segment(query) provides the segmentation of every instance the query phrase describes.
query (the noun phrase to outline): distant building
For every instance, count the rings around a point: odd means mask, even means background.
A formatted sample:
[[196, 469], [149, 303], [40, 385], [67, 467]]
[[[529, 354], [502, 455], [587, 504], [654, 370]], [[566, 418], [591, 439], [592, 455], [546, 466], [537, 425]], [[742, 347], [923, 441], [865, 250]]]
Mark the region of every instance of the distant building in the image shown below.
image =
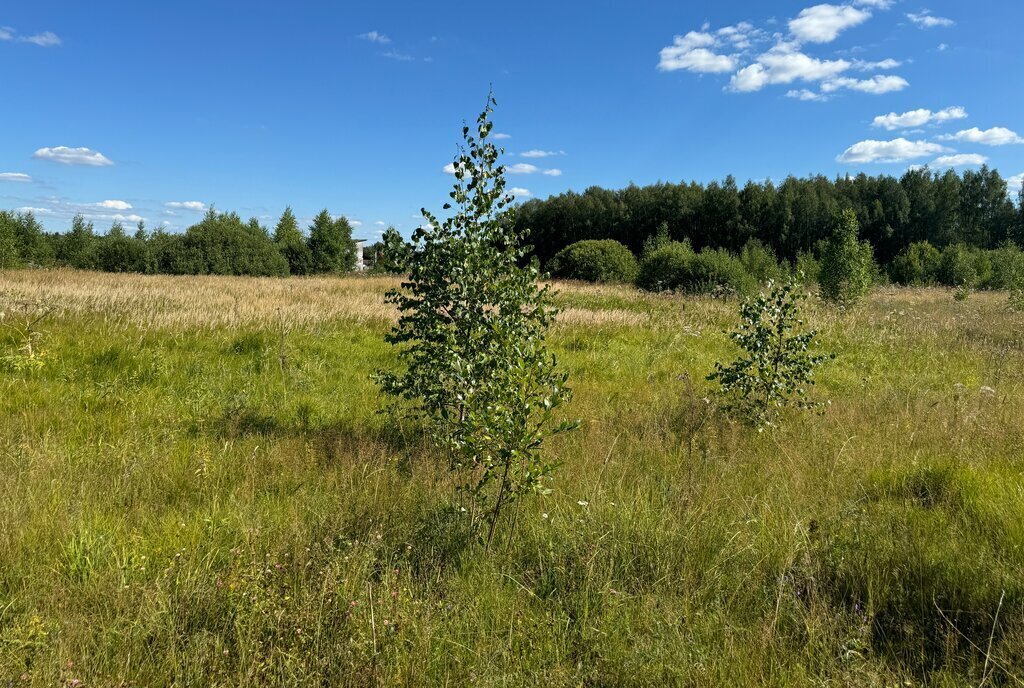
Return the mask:
[[356, 250], [356, 256], [355, 271], [362, 271], [368, 268], [364, 260], [364, 245], [366, 241], [365, 239], [354, 239]]

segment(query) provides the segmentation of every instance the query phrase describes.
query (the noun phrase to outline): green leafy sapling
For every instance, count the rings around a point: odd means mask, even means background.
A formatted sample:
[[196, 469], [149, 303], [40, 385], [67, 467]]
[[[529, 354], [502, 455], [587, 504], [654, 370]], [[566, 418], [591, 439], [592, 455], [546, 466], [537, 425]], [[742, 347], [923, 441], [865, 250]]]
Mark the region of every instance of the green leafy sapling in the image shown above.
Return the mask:
[[423, 209], [425, 224], [414, 233], [407, 277], [400, 290], [389, 291], [388, 301], [397, 305], [401, 318], [386, 340], [397, 348], [401, 371], [377, 374], [384, 392], [406, 403], [426, 424], [450, 457], [451, 468], [464, 476], [462, 493], [471, 497], [468, 510], [473, 528], [487, 524], [486, 542], [490, 544], [503, 509], [526, 494], [543, 492], [556, 465], [542, 452], [546, 438], [572, 428], [574, 424], [556, 422], [557, 409], [570, 398], [566, 375], [546, 346], [545, 335], [556, 313], [548, 286], [540, 287], [537, 261], [522, 263], [529, 249], [522, 244], [526, 234], [515, 229], [513, 197], [505, 192], [504, 168], [497, 163], [501, 150], [487, 140], [493, 128], [490, 118], [495, 102], [491, 95], [474, 128], [463, 126], [464, 144], [454, 162], [454, 187], [444, 208], [450, 216], [443, 220]]
[[871, 245], [867, 242], [858, 240], [859, 226], [856, 214], [852, 209], [847, 209], [840, 215], [835, 231], [827, 243], [821, 256], [819, 282], [821, 295], [825, 300], [845, 308], [853, 306], [866, 296], [871, 286], [874, 268], [874, 260]]
[[768, 282], [767, 290], [743, 303], [740, 310], [741, 320], [739, 328], [730, 336], [744, 353], [727, 367], [718, 362], [708, 379], [719, 383], [725, 409], [752, 423], [760, 430], [777, 425], [780, 411], [786, 407], [813, 408], [821, 405], [808, 399], [807, 388], [814, 384], [813, 377], [816, 368], [834, 356], [811, 351], [817, 333], [813, 330], [806, 331], [800, 315], [800, 304], [806, 297], [796, 282], [791, 281], [778, 285]]

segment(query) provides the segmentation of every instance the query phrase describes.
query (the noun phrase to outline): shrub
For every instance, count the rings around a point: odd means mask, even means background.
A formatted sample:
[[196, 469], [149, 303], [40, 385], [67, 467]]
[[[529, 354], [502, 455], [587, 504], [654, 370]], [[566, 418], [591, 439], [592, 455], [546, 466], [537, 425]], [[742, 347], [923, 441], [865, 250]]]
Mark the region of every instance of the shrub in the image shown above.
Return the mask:
[[761, 283], [772, 281], [778, 282], [786, 278], [786, 270], [781, 266], [773, 249], [766, 246], [758, 239], [750, 239], [742, 248], [739, 259], [746, 273], [752, 278]]
[[805, 284], [818, 284], [820, 278], [821, 266], [819, 261], [813, 252], [806, 251], [802, 251], [798, 253], [795, 265], [795, 274], [801, 276]]
[[612, 240], [583, 240], [575, 243], [567, 247], [554, 256], [549, 266], [552, 277], [581, 280], [592, 282], [620, 282], [631, 283], [635, 281], [639, 271], [638, 262], [630, 250], [619, 242]]
[[1024, 253], [1012, 243], [1009, 242], [988, 253], [992, 269], [990, 277], [984, 287], [991, 289], [1012, 289], [1019, 285], [1024, 279]]
[[409, 280], [387, 297], [398, 306], [401, 318], [386, 340], [398, 348], [404, 371], [377, 375], [385, 392], [410, 404], [451, 456], [451, 467], [467, 476], [461, 492], [468, 496], [471, 528], [489, 522], [487, 542], [492, 540], [502, 509], [515, 499], [545, 490], [545, 483], [556, 466], [541, 453], [545, 438], [572, 426], [552, 424], [554, 411], [569, 398], [566, 373], [559, 371], [546, 345], [545, 334], [555, 314], [548, 288], [538, 286], [539, 269], [535, 261], [519, 266], [527, 251], [520, 245], [526, 233], [515, 229], [512, 200], [505, 192], [504, 167], [496, 166], [499, 150], [486, 140], [492, 128], [489, 118], [494, 102], [489, 94], [487, 107], [478, 119], [475, 138], [467, 125], [462, 130], [467, 147], [454, 162], [454, 214], [443, 222], [424, 209], [425, 226], [415, 232]]
[[890, 267], [890, 278], [896, 283], [911, 286], [921, 286], [935, 283], [938, 279], [941, 262], [941, 252], [926, 241], [913, 243], [894, 259]]
[[667, 291], [675, 290], [681, 287], [681, 276], [687, 274], [688, 267], [693, 260], [695, 255], [689, 243], [684, 241], [667, 243], [645, 255], [640, 265], [637, 281], [637, 285], [641, 288], [650, 291]]
[[653, 251], [642, 260], [637, 283], [640, 288], [650, 291], [679, 291], [690, 294], [711, 294], [723, 289], [745, 294], [753, 289], [755, 281], [745, 270], [739, 259], [722, 249], [705, 249], [699, 253], [694, 253], [687, 242], [672, 242]]
[[947, 286], [973, 288], [978, 283], [978, 276], [975, 258], [964, 244], [952, 244], [944, 249], [942, 253], [939, 274], [939, 279], [942, 284]]
[[799, 303], [806, 298], [793, 281], [778, 286], [769, 282], [767, 294], [763, 293], [743, 303], [740, 310], [741, 324], [731, 336], [745, 354], [728, 366], [717, 363], [708, 380], [718, 382], [725, 408], [762, 429], [776, 424], [778, 413], [782, 408], [793, 405], [803, 408], [811, 408], [819, 405], [806, 399], [806, 387], [813, 384], [813, 370], [832, 356], [810, 353], [810, 348], [816, 335], [815, 331], [802, 331], [804, 323], [799, 316]]
[[852, 306], [863, 298], [869, 290], [874, 269], [873, 253], [870, 244], [858, 240], [859, 225], [854, 210], [847, 209], [841, 214], [836, 229], [824, 248], [821, 259], [819, 282], [822, 297], [843, 307]]

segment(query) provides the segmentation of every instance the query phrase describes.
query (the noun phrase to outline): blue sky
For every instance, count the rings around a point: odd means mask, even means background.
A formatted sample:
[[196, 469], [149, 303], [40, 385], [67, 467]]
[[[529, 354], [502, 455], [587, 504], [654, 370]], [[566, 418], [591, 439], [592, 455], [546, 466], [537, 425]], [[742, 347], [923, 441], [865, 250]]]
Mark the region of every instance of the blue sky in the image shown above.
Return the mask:
[[440, 208], [451, 180], [443, 170], [454, 154], [462, 121], [476, 116], [492, 83], [499, 103], [495, 118], [519, 197], [544, 197], [569, 189], [736, 176], [739, 181], [821, 173], [901, 173], [911, 165], [971, 167], [986, 161], [1019, 184], [1024, 168], [1024, 53], [1020, 47], [1024, 2], [881, 0], [816, 5], [812, 2], [631, 2], [612, 0], [501, 3], [337, 2], [35, 2], [0, 8], [0, 81], [7, 101], [0, 114], [0, 208], [33, 208], [49, 229], [64, 230], [74, 212], [83, 212], [104, 232], [114, 218], [180, 231], [199, 218], [209, 203], [272, 223], [287, 204], [305, 221], [324, 206], [357, 222], [357, 234], [372, 239], [389, 223], [408, 234], [418, 223], [419, 207]]

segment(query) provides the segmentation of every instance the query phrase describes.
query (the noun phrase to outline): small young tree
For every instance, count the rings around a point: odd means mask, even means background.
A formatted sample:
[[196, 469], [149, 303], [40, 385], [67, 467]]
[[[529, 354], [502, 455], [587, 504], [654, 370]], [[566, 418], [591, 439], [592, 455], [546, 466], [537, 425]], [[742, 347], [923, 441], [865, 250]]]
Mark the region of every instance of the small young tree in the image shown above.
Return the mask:
[[817, 331], [803, 331], [804, 322], [799, 316], [799, 303], [806, 298], [794, 281], [776, 286], [769, 281], [767, 291], [743, 303], [740, 310], [741, 326], [730, 336], [745, 354], [727, 367], [718, 362], [707, 380], [719, 383], [726, 409], [753, 423], [759, 430], [776, 425], [780, 409], [793, 405], [802, 408], [812, 408], [820, 405], [807, 399], [806, 388], [813, 384], [814, 369], [834, 356], [811, 353], [811, 347]]
[[542, 454], [544, 439], [573, 425], [554, 423], [554, 411], [569, 398], [566, 373], [559, 370], [545, 343], [545, 334], [555, 314], [548, 288], [538, 285], [539, 269], [535, 260], [521, 267], [528, 248], [521, 245], [526, 232], [516, 231], [511, 196], [505, 193], [504, 168], [496, 164], [501, 151], [487, 140], [493, 127], [490, 118], [495, 101], [490, 95], [473, 133], [467, 125], [463, 127], [464, 146], [454, 164], [455, 186], [444, 209], [454, 211], [445, 221], [423, 209], [425, 225], [415, 232], [408, 281], [387, 296], [398, 308], [401, 318], [386, 340], [397, 347], [403, 370], [377, 375], [385, 392], [412, 405], [414, 412], [425, 420], [450, 457], [451, 468], [466, 475], [462, 491], [470, 496], [471, 526], [488, 523], [487, 544], [491, 542], [503, 508], [527, 494], [545, 491], [545, 480], [556, 466]]
[[855, 212], [851, 208], [842, 212], [835, 231], [827, 243], [821, 257], [819, 283], [822, 297], [843, 307], [849, 307], [857, 303], [867, 294], [871, 284], [874, 264], [873, 254], [870, 243], [858, 240], [859, 226]]

